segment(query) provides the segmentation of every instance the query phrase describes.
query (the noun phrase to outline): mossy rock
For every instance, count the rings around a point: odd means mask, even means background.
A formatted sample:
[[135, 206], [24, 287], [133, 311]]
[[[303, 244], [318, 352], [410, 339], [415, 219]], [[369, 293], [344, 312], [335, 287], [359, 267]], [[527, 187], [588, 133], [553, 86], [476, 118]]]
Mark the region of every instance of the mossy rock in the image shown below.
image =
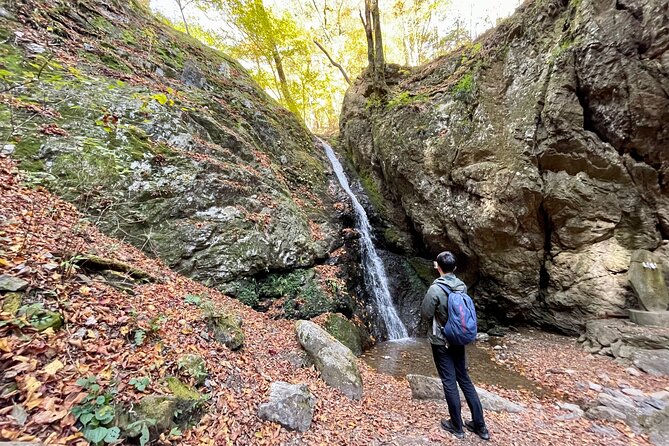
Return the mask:
[[219, 342], [225, 345], [232, 350], [237, 350], [242, 347], [245, 339], [244, 333], [241, 327], [242, 323], [241, 318], [228, 314], [220, 313], [209, 316], [209, 324], [213, 330], [215, 339]]
[[205, 412], [205, 404], [208, 399], [208, 395], [204, 395], [185, 384], [175, 377], [168, 377], [166, 380], [168, 388], [174, 396], [176, 404], [175, 419], [176, 423], [183, 429], [196, 424]]
[[50, 328], [55, 331], [61, 328], [63, 324], [63, 318], [60, 313], [44, 309], [41, 304], [32, 304], [19, 312], [20, 315], [25, 317], [32, 326], [39, 331], [44, 331]]
[[115, 412], [116, 416], [114, 424], [121, 429], [123, 435], [128, 438], [135, 438], [140, 436], [144, 427], [148, 429], [151, 441], [159, 438], [161, 433], [168, 432], [175, 426], [174, 417], [177, 407], [177, 400], [174, 396], [158, 395], [150, 395], [145, 397], [136, 405], [129, 410], [125, 408], [116, 408]]
[[166, 379], [167, 385], [169, 389], [176, 398], [183, 400], [189, 400], [198, 401], [202, 399], [202, 395], [198, 392], [185, 384], [175, 377], [170, 377]]
[[179, 358], [177, 362], [178, 367], [181, 373], [185, 376], [192, 379], [196, 385], [202, 385], [208, 376], [208, 372], [205, 361], [201, 356], [193, 354], [188, 354]]
[[350, 349], [352, 353], [359, 357], [362, 353], [362, 340], [357, 326], [355, 325], [342, 315], [338, 314], [331, 314], [325, 322], [324, 327], [328, 333], [329, 333], [343, 344]]
[[426, 286], [430, 286], [433, 282], [438, 276], [436, 270], [434, 269], [432, 261], [422, 258], [417, 257], [413, 257], [408, 259], [408, 261], [418, 277]]
[[3, 296], [2, 311], [11, 314], [12, 316], [16, 315], [18, 311], [22, 304], [23, 298], [23, 293], [13, 292], [12, 293], [8, 293]]

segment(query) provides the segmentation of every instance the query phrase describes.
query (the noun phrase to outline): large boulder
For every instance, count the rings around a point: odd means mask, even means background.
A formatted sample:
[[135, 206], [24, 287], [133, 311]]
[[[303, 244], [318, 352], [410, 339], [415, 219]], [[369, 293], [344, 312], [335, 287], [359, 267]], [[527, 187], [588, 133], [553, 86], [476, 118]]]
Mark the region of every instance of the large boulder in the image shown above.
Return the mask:
[[362, 379], [357, 366], [356, 358], [348, 347], [344, 345], [322, 328], [310, 321], [301, 320], [296, 322], [296, 332], [300, 343], [312, 359], [322, 378], [327, 384], [338, 389], [348, 397], [356, 400], [361, 398], [363, 389]]
[[262, 419], [278, 423], [289, 429], [304, 432], [309, 429], [313, 417], [316, 400], [309, 390], [307, 386], [303, 384], [291, 384], [284, 382], [275, 382], [271, 384], [269, 402], [260, 405], [258, 411], [258, 416]]
[[631, 359], [635, 366], [644, 371], [652, 375], [659, 376], [664, 375], [669, 377], [669, 349], [659, 350], [652, 350], [638, 349], [631, 353]]
[[619, 319], [600, 319], [589, 321], [586, 325], [586, 331], [582, 338], [584, 349], [591, 353], [603, 353], [619, 358], [630, 358], [633, 352], [639, 350], [664, 350], [669, 351], [669, 328], [657, 327], [642, 327], [628, 321]]
[[[442, 382], [439, 378], [425, 376], [421, 375], [410, 374], [406, 376], [412, 392], [413, 399], [436, 399], [440, 400], [445, 398]], [[525, 411], [525, 407], [497, 395], [482, 388], [475, 387], [483, 408], [491, 411], [516, 413]], [[465, 405], [465, 399], [461, 389], [458, 388], [460, 395], [461, 403]]]
[[571, 333], [579, 332], [591, 317], [622, 316], [634, 298], [625, 276], [632, 253], [639, 249], [654, 251], [669, 234], [669, 188], [664, 180], [669, 153], [668, 48], [664, 31], [667, 17], [665, 0], [626, 0], [614, 8], [607, 0], [526, 2], [517, 13], [475, 44], [415, 69], [389, 67], [386, 76], [390, 90], [384, 99], [373, 97], [369, 77], [361, 76], [346, 93], [340, 126], [341, 142], [359, 171], [379, 185], [388, 208], [404, 210], [390, 215], [400, 227], [407, 222], [423, 241], [426, 253], [433, 254], [448, 247], [461, 257], [460, 272], [477, 284], [473, 291], [482, 310], [503, 319], [527, 319]]
[[355, 356], [360, 356], [362, 353], [362, 340], [358, 327], [342, 315], [340, 314], [330, 314], [324, 323], [324, 327], [328, 333], [329, 333], [348, 348], [350, 349]]
[[628, 273], [629, 281], [638, 299], [642, 309], [648, 311], [666, 311], [669, 304], [669, 291], [665, 282], [661, 264], [658, 258], [651, 252], [644, 250], [637, 250], [632, 254], [631, 263]]

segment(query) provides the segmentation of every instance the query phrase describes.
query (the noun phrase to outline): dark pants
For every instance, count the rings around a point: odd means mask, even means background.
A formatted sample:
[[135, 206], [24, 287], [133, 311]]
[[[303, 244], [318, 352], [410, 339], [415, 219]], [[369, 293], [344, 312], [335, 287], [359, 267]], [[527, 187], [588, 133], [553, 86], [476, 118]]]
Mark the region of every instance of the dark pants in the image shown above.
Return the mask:
[[452, 424], [459, 431], [463, 430], [463, 425], [461, 415], [461, 404], [457, 384], [460, 386], [472, 414], [474, 424], [476, 428], [481, 428], [485, 426], [483, 411], [478, 395], [466, 369], [465, 352], [465, 346], [453, 346], [447, 347], [439, 345], [432, 345], [433, 358], [442, 382]]

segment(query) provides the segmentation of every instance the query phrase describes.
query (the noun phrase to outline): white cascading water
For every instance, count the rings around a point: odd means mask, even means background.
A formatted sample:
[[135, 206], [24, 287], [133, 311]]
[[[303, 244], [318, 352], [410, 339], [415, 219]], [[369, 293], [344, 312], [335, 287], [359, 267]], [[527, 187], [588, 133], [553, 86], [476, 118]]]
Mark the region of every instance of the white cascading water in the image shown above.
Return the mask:
[[371, 227], [366, 212], [355, 196], [350, 187], [342, 166], [331, 147], [321, 140], [323, 146], [340, 184], [349, 196], [354, 206], [356, 218], [356, 228], [360, 234], [362, 242], [362, 255], [364, 276], [367, 287], [374, 297], [380, 315], [386, 327], [389, 340], [396, 340], [408, 337], [408, 332], [398, 315], [391, 298], [387, 279], [382, 261], [378, 255], [371, 239]]

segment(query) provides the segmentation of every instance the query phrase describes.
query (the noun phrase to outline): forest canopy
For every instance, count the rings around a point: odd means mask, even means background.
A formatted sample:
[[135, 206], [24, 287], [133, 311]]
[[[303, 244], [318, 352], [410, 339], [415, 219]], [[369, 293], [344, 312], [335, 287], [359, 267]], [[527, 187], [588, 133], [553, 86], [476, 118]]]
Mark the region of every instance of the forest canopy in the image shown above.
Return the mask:
[[[349, 85], [368, 65], [367, 44], [364, 23], [365, 0], [151, 0], [151, 7], [174, 27], [239, 60], [263, 89], [303, 120], [313, 132], [328, 133], [336, 131], [340, 109], [344, 94]], [[511, 12], [521, 2], [517, 0], [469, 2], [457, 0], [367, 0], [378, 5], [386, 62], [409, 66], [418, 66], [469, 42]]]

